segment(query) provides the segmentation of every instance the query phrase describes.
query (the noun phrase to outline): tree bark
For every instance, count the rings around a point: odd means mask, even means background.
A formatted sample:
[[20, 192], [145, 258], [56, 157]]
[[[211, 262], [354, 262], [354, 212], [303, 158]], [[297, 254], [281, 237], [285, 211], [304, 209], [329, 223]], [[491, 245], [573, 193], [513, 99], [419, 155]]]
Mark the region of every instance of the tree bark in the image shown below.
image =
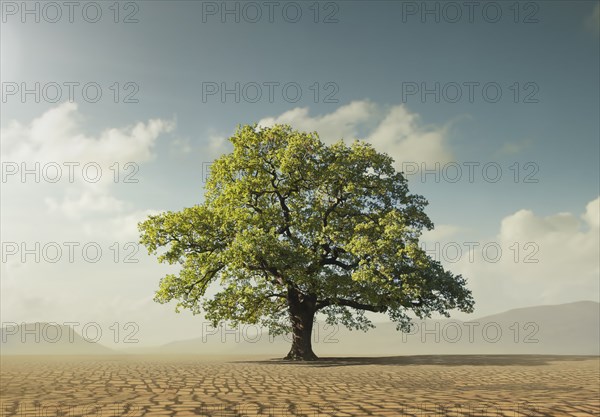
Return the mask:
[[288, 354], [284, 359], [306, 361], [317, 360], [318, 358], [313, 352], [311, 344], [313, 324], [316, 311], [316, 297], [307, 296], [292, 288], [288, 288], [287, 298], [292, 329], [292, 346]]

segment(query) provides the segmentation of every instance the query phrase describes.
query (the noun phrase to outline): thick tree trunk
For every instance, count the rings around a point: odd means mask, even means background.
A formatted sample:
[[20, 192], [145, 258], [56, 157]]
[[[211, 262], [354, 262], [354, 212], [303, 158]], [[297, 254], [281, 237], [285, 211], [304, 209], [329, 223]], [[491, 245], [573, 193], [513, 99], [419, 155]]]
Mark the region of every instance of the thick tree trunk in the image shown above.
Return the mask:
[[314, 360], [318, 359], [312, 350], [312, 345], [311, 343], [314, 318], [316, 312], [315, 301], [312, 297], [305, 296], [293, 289], [288, 289], [288, 302], [290, 318], [292, 326], [292, 346], [288, 354], [284, 359], [289, 360]]

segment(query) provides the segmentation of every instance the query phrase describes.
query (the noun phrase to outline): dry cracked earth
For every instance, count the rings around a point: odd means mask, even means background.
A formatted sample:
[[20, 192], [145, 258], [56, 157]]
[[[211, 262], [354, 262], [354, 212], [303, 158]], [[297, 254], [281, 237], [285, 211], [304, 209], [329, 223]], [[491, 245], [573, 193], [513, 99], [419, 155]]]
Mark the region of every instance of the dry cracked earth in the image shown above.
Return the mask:
[[68, 417], [85, 416], [105, 417], [120, 416], [134, 417], [149, 416], [177, 417], [181, 416], [248, 417], [302, 416], [308, 417], [393, 416], [600, 416], [600, 357], [511, 355], [465, 356], [406, 356], [371, 358], [325, 358], [313, 363], [292, 363], [261, 357], [150, 357], [132, 356], [75, 357], [3, 356], [1, 360], [1, 398], [2, 416]]

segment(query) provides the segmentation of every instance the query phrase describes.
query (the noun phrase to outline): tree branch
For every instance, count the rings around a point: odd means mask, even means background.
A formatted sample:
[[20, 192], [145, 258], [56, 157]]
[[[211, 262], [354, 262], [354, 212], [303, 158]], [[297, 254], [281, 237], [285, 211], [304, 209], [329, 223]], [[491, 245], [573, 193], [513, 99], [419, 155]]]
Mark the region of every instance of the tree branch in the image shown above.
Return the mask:
[[358, 266], [358, 262], [355, 262], [351, 264], [346, 264], [338, 260], [337, 257], [333, 257], [335, 258], [326, 258], [322, 259], [321, 264], [322, 266], [327, 265], [334, 265], [340, 267], [345, 270], [348, 271]]
[[386, 312], [388, 308], [387, 306], [376, 306], [359, 302], [354, 300], [336, 298], [338, 299], [326, 299], [318, 302], [316, 308], [318, 310], [331, 305], [345, 306], [361, 310], [364, 310], [374, 312]]

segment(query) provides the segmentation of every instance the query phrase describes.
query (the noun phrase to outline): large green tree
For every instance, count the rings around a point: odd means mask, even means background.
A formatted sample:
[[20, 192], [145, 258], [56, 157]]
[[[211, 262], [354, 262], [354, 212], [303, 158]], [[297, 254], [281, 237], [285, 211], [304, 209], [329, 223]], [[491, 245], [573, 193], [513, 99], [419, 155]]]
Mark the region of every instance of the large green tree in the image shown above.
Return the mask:
[[[235, 325], [243, 323], [264, 325], [274, 334], [293, 333], [292, 346], [287, 359], [316, 360], [311, 344], [311, 335], [316, 313], [324, 313], [327, 324], [340, 323], [348, 327], [366, 330], [373, 325], [365, 315], [366, 311], [387, 313], [400, 330], [408, 331], [410, 324], [409, 310], [422, 319], [436, 312], [448, 316], [452, 308], [471, 313], [474, 302], [463, 277], [447, 271], [420, 248], [419, 238], [423, 229], [433, 229], [433, 224], [423, 210], [427, 202], [422, 196], [409, 194], [406, 178], [394, 169], [392, 158], [376, 151], [368, 142], [356, 141], [349, 145], [341, 141], [329, 146], [320, 141], [317, 134], [297, 131], [286, 125], [277, 125], [269, 128], [248, 125], [240, 127], [230, 139], [234, 148], [232, 153], [223, 155], [212, 164], [203, 203], [177, 212], [167, 212], [150, 217], [139, 225], [142, 243], [162, 262], [182, 265], [179, 274], [164, 276], [154, 299], [162, 304], [177, 299], [177, 307], [203, 313], [215, 326], [224, 319]], [[220, 291], [212, 297], [205, 297], [206, 289], [215, 281], [220, 284]]]

